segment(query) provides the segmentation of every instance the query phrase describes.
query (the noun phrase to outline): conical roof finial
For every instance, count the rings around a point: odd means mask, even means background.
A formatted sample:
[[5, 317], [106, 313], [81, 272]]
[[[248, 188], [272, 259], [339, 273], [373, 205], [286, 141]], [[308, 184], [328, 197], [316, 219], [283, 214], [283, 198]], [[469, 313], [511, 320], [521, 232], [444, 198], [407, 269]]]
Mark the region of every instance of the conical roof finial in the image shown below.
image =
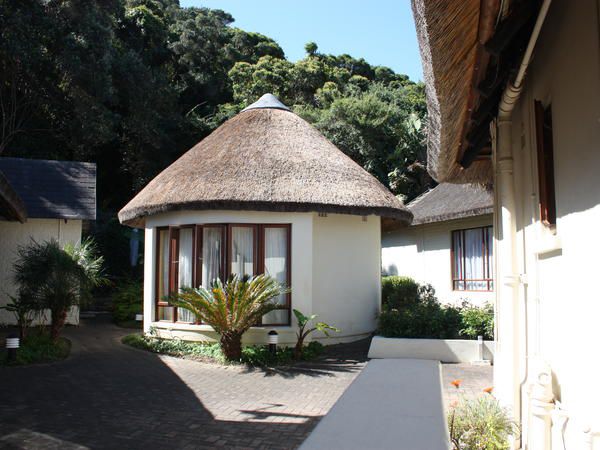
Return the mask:
[[258, 100], [241, 111], [245, 111], [253, 109], [269, 109], [267, 108], [276, 109], [280, 109], [288, 111], [292, 110], [284, 104], [274, 95], [270, 93], [266, 93]]

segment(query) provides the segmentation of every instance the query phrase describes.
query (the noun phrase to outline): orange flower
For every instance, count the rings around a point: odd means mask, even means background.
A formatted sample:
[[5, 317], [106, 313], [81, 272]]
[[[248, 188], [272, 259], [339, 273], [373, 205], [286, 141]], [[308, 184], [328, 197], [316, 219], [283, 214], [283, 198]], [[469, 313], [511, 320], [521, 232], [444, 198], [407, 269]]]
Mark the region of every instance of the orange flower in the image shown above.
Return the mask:
[[455, 388], [459, 389], [462, 382], [462, 379], [456, 379], [451, 382], [451, 383]]
[[484, 392], [491, 395], [494, 388], [492, 387], [488, 387], [482, 390], [484, 391]]
[[458, 405], [458, 401], [456, 400], [452, 401], [450, 404], [450, 408], [456, 408]]
[[218, 289], [215, 288], [212, 290], [213, 294], [217, 294], [218, 293]]

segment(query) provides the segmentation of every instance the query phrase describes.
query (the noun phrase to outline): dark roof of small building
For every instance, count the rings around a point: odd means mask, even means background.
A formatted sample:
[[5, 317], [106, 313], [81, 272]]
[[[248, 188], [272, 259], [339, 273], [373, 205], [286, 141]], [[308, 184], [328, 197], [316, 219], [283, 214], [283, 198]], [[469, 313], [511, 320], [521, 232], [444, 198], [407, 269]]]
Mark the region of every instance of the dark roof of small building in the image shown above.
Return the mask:
[[418, 197], [408, 204], [407, 207], [413, 214], [413, 218], [412, 225], [416, 225], [439, 222], [463, 218], [492, 214], [493, 210], [493, 195], [492, 191], [478, 184], [460, 184], [442, 183]]
[[0, 219], [12, 221], [16, 220], [22, 222], [26, 221], [27, 214], [25, 206], [22, 200], [15, 191], [8, 180], [0, 170]]
[[96, 219], [96, 165], [92, 163], [81, 162], [27, 159], [2, 157], [0, 161], [0, 171], [21, 200], [26, 209], [27, 217], [32, 218], [89, 219]]

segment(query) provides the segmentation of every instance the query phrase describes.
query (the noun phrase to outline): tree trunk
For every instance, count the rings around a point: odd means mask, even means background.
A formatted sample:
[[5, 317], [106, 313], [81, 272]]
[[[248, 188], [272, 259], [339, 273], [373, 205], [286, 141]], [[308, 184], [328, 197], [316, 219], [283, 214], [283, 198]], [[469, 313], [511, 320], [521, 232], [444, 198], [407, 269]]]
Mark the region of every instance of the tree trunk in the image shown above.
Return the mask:
[[64, 309], [60, 310], [51, 310], [51, 325], [50, 330], [51, 334], [51, 338], [53, 341], [57, 341], [59, 337], [61, 331], [66, 321], [67, 311]]
[[294, 359], [299, 361], [302, 357], [302, 353], [303, 347], [304, 337], [299, 337], [296, 344], [294, 351]]
[[238, 361], [241, 359], [242, 351], [242, 344], [241, 342], [242, 334], [237, 332], [233, 332], [229, 331], [231, 332], [226, 332], [221, 335], [220, 342], [221, 348], [225, 357], [229, 361]]

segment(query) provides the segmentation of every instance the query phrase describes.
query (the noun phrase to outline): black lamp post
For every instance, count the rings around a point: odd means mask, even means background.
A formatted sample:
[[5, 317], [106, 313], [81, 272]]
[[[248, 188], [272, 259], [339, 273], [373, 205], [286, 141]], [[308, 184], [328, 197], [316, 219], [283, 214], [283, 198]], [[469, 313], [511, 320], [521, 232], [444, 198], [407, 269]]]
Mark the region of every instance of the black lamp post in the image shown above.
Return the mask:
[[278, 334], [275, 330], [271, 330], [268, 334], [268, 338], [269, 350], [271, 354], [275, 355], [276, 353], [278, 341]]
[[20, 346], [20, 340], [18, 336], [14, 334], [9, 334], [6, 338], [7, 360], [8, 362], [12, 362], [16, 361], [17, 354], [17, 350]]

